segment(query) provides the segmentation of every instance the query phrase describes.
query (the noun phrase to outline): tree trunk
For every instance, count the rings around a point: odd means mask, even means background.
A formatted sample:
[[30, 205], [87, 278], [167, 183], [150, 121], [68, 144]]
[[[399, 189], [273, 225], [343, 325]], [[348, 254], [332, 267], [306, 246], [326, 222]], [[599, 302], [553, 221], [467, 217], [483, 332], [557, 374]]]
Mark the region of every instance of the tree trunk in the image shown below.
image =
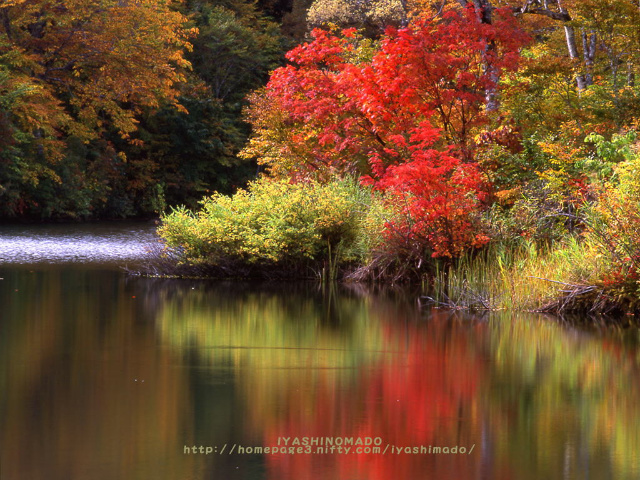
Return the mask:
[[592, 32], [589, 36], [584, 30], [582, 33], [583, 50], [583, 54], [586, 70], [585, 78], [585, 82], [586, 86], [592, 85], [593, 81], [592, 72], [595, 56], [597, 41], [596, 33]]
[[593, 83], [591, 71], [595, 54], [596, 42], [596, 37], [594, 32], [590, 36], [583, 32], [582, 40], [584, 49], [583, 54], [583, 59], [581, 59], [577, 48], [574, 26], [565, 24], [573, 19], [564, 7], [561, 0], [524, 0], [522, 7], [513, 8], [514, 13], [518, 15], [525, 14], [533, 14], [542, 15], [565, 23], [564, 29], [569, 56], [576, 64], [584, 62], [586, 69], [586, 73], [580, 73], [576, 75], [576, 83], [579, 91], [583, 90]]
[[403, 12], [403, 18], [402, 18], [400, 26], [404, 28], [408, 25], [409, 21], [409, 9], [407, 4], [407, 0], [400, 0], [400, 2]]
[[492, 13], [493, 7], [490, 2], [490, 0], [473, 0], [474, 5], [478, 13], [481, 23], [491, 24], [492, 20]]
[[4, 29], [8, 39], [12, 41], [12, 34], [11, 21], [10, 21], [8, 9], [5, 8], [0, 11], [1, 12], [2, 22]]
[[[495, 86], [487, 89], [485, 95], [486, 107], [487, 111], [496, 111], [499, 107], [499, 102], [497, 96], [496, 87], [500, 79], [497, 71], [493, 65], [489, 62], [485, 60], [485, 70], [489, 75], [492, 81]], [[492, 18], [493, 7], [490, 0], [473, 0], [473, 4], [476, 10], [479, 22], [486, 24], [491, 24]], [[494, 52], [496, 48], [496, 43], [492, 40], [487, 42], [485, 58], [491, 57], [490, 53]], [[457, 0], [463, 8], [470, 3], [465, 0]]]
[[[576, 61], [580, 61], [580, 59], [577, 48], [574, 27], [566, 25], [564, 27], [567, 44], [569, 55], [571, 59]], [[578, 74], [576, 77], [576, 79], [578, 90], [584, 90], [587, 85], [584, 75]]]

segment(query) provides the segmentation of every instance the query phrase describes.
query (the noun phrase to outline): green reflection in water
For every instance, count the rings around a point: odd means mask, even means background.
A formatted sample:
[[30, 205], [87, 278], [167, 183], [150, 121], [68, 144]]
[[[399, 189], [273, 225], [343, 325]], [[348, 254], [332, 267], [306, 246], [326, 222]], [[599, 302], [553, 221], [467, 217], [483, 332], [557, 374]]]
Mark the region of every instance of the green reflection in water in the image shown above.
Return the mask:
[[[385, 478], [383, 473], [402, 472], [408, 478], [422, 478], [426, 468], [444, 478], [463, 478], [481, 470], [495, 478], [638, 478], [639, 397], [637, 344], [629, 341], [630, 335], [597, 335], [563, 326], [551, 320], [533, 316], [494, 316], [482, 323], [437, 311], [420, 323], [378, 297], [323, 299], [325, 303], [281, 294], [250, 291], [237, 297], [228, 292], [220, 294], [201, 293], [170, 300], [159, 315], [162, 337], [172, 344], [196, 352], [203, 365], [224, 365], [234, 372], [239, 398], [247, 417], [244, 427], [259, 444], [275, 444], [280, 436], [352, 435], [365, 433], [403, 444], [441, 444], [464, 438], [482, 448], [476, 460], [457, 470], [439, 470], [438, 461], [407, 457], [386, 459], [364, 466], [345, 458], [298, 460], [294, 468], [291, 461], [267, 458], [271, 478], [293, 478], [315, 469], [338, 479], [358, 474], [364, 478]], [[334, 302], [333, 311], [342, 321], [328, 321], [327, 303]], [[454, 423], [446, 420], [448, 416], [458, 418]], [[404, 417], [395, 413], [402, 408]]]
[[512, 317], [502, 316], [490, 323], [493, 358], [492, 381], [487, 390], [486, 397], [494, 429], [502, 433], [496, 438], [496, 451], [502, 460], [520, 466], [519, 478], [640, 478], [640, 393], [637, 331], [605, 331], [598, 335], [584, 331], [565, 328], [552, 321], [533, 317]]
[[[116, 272], [63, 267], [44, 270], [4, 269], [0, 283], [0, 479], [183, 479], [236, 478], [275, 479], [509, 479], [640, 479], [640, 446], [639, 343], [637, 331], [590, 331], [570, 328], [540, 317], [498, 315], [481, 318], [441, 311], [417, 312], [411, 301], [343, 289], [324, 290], [308, 285], [259, 285], [129, 279]], [[396, 455], [200, 456], [184, 454], [184, 445], [275, 445], [280, 437], [331, 436], [379, 437], [395, 446], [476, 446], [472, 455]]]

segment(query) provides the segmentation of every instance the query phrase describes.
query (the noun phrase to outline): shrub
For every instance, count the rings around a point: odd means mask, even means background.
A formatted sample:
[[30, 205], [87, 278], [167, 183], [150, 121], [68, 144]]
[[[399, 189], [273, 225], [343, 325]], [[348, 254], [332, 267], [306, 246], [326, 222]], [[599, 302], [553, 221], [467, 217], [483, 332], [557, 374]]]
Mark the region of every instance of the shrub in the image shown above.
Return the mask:
[[164, 217], [158, 232], [169, 248], [179, 250], [185, 262], [215, 264], [233, 262], [248, 264], [292, 266], [328, 264], [334, 267], [345, 263], [364, 260], [369, 251], [379, 240], [383, 224], [382, 218], [372, 214], [379, 208], [380, 200], [372, 191], [351, 179], [337, 180], [324, 184], [311, 181], [292, 183], [288, 180], [262, 177], [230, 197], [216, 194], [201, 201], [202, 209], [194, 213], [180, 206]]
[[603, 284], [611, 290], [619, 290], [619, 295], [638, 295], [640, 279], [640, 156], [636, 151], [633, 155], [628, 151], [625, 160], [613, 167], [614, 173], [610, 180], [603, 184], [598, 202], [589, 211], [589, 241], [599, 245], [599, 249], [610, 265], [609, 272], [604, 275]]

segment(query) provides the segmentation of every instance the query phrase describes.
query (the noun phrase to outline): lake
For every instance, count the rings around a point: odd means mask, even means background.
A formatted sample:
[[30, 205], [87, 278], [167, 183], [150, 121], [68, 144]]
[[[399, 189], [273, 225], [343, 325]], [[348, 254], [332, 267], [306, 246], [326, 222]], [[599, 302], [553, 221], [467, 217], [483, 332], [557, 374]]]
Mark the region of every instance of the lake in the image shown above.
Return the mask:
[[640, 336], [635, 328], [580, 327], [539, 315], [497, 313], [478, 315], [417, 306], [416, 297], [400, 291], [374, 293], [364, 286], [323, 286], [313, 283], [254, 283], [146, 278], [127, 275], [121, 267], [142, 261], [156, 241], [151, 224], [125, 222], [77, 225], [0, 226], [0, 480], [191, 480], [218, 479], [321, 480], [432, 479], [445, 480], [558, 479], [640, 479]]

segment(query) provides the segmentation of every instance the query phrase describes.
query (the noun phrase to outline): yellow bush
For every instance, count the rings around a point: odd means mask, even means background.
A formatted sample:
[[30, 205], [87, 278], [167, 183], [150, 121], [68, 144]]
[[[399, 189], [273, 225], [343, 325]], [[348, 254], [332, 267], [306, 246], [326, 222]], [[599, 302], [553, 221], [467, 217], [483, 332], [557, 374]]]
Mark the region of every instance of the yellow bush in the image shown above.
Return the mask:
[[201, 201], [201, 211], [191, 212], [181, 207], [164, 216], [158, 232], [169, 247], [181, 251], [186, 261], [216, 264], [228, 260], [240, 260], [248, 263], [271, 262], [299, 262], [307, 260], [328, 260], [333, 263], [365, 260], [368, 253], [379, 241], [384, 222], [380, 213], [382, 204], [376, 195], [353, 180], [337, 180], [324, 184], [313, 181], [291, 183], [287, 180], [262, 177], [230, 197], [216, 194]]

